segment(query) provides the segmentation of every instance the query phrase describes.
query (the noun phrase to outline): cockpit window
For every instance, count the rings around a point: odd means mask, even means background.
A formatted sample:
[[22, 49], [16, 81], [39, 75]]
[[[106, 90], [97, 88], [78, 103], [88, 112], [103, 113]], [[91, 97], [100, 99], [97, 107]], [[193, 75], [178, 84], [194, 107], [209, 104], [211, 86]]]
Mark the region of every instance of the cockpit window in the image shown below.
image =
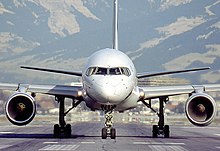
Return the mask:
[[87, 69], [86, 74], [87, 76], [91, 76], [94, 72], [96, 68], [92, 67], [91, 67]]
[[118, 67], [112, 68], [96, 67], [92, 67], [88, 68], [88, 69], [86, 73], [87, 76], [96, 75], [123, 75], [130, 76], [131, 74], [129, 69], [125, 67]]
[[92, 67], [88, 68], [88, 69], [86, 73], [87, 76], [96, 75], [106, 75], [108, 72], [107, 73], [108, 69], [107, 68], [97, 67]]
[[100, 75], [106, 75], [107, 73], [107, 68], [103, 68], [97, 67], [97, 72], [96, 70], [95, 74]]
[[121, 68], [109, 68], [109, 74], [112, 75], [121, 75], [122, 73], [120, 69]]
[[127, 75], [125, 76], [130, 76], [131, 74], [129, 69], [124, 67], [122, 69], [121, 67], [122, 74]]

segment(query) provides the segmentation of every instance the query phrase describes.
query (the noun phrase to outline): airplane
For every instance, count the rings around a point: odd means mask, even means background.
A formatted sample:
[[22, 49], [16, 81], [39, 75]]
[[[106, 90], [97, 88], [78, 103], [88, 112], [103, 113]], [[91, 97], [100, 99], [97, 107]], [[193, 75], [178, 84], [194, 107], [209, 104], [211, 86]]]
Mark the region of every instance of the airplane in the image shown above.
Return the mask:
[[[29, 124], [34, 119], [36, 112], [36, 102], [34, 98], [38, 94], [45, 94], [55, 96], [55, 101], [59, 102], [59, 124], [54, 125], [53, 133], [55, 138], [59, 138], [63, 137], [70, 138], [72, 129], [71, 125], [66, 123], [65, 116], [82, 102], [86, 103], [87, 107], [93, 111], [98, 110], [104, 111], [105, 115], [105, 124], [101, 131], [101, 138], [105, 140], [108, 136], [112, 139], [116, 139], [116, 129], [113, 127], [112, 112], [122, 112], [137, 107], [139, 101], [141, 102], [147, 107], [156, 113], [159, 118], [158, 125], [153, 125], [152, 132], [152, 137], [155, 138], [162, 134], [165, 138], [170, 138], [170, 130], [169, 125], [165, 125], [164, 118], [164, 106], [169, 101], [169, 97], [177, 95], [188, 94], [189, 96], [185, 103], [186, 116], [191, 123], [197, 126], [207, 126], [212, 123], [215, 117], [217, 109], [215, 100], [208, 94], [206, 92], [220, 91], [220, 84], [190, 85], [164, 86], [144, 86], [140, 87], [137, 83], [138, 79], [171, 74], [200, 71], [209, 69], [209, 67], [196, 68], [190, 69], [169, 71], [149, 73], [137, 73], [134, 65], [131, 59], [124, 53], [118, 49], [118, 0], [113, 0], [114, 4], [113, 23], [113, 44], [112, 48], [107, 48], [97, 51], [89, 57], [82, 71], [69, 71], [29, 66], [21, 66], [21, 68], [25, 69], [62, 74], [67, 75], [77, 76], [82, 78], [82, 84], [73, 86], [67, 85], [43, 85], [21, 84], [0, 83], [0, 89], [14, 91], [7, 101], [5, 107], [6, 117], [13, 125], [22, 126]], [[159, 111], [157, 112], [151, 105], [151, 100], [157, 98], [158, 98], [159, 104]], [[65, 98], [69, 98], [72, 99], [72, 105], [69, 109], [65, 109]]]

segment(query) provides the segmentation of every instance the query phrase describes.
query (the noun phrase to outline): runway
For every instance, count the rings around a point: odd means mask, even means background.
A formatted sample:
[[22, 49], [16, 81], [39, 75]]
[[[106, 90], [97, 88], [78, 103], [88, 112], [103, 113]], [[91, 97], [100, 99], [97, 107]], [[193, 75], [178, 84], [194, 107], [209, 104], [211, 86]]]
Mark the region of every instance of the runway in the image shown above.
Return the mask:
[[171, 138], [165, 138], [161, 137], [157, 138], [152, 138], [151, 136], [152, 126], [148, 124], [138, 123], [115, 123], [115, 127], [117, 131], [117, 138], [114, 140], [107, 138], [106, 140], [102, 140], [100, 135], [103, 124], [102, 120], [97, 122], [86, 122], [76, 123], [72, 124], [72, 137], [68, 139], [54, 139], [52, 133], [53, 129], [53, 125], [48, 123], [41, 123], [44, 125], [34, 122], [32, 124], [24, 127], [20, 127], [14, 126], [6, 122], [6, 124], [0, 124], [0, 150], [15, 151], [19, 150], [26, 151], [32, 150], [39, 151], [62, 150], [69, 151], [116, 151], [144, 151], [148, 150], [157, 151], [169, 151], [176, 150], [174, 151], [201, 150], [205, 151], [216, 150], [220, 150], [220, 128], [216, 126], [203, 127], [185, 126], [180, 126], [170, 125], [171, 131]]

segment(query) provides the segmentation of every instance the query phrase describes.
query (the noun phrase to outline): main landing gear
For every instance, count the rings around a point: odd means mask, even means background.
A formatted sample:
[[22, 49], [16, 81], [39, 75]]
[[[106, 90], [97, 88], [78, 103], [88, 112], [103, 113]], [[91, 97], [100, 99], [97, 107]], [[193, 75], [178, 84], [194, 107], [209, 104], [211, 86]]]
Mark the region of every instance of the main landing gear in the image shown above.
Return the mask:
[[102, 127], [102, 132], [101, 136], [102, 134], [102, 139], [106, 139], [109, 135], [111, 139], [115, 139], [116, 137], [116, 130], [117, 129], [113, 128], [113, 118], [112, 111], [107, 111], [105, 114], [105, 119], [106, 119], [105, 123], [105, 127], [103, 129]]
[[154, 109], [151, 107], [151, 100], [149, 100], [149, 103], [145, 102], [144, 100], [142, 101], [144, 105], [145, 105], [153, 111], [158, 114], [159, 120], [158, 125], [153, 125], [152, 133], [152, 137], [155, 138], [157, 138], [159, 134], [160, 135], [164, 135], [165, 138], [169, 138], [170, 136], [170, 134], [169, 125], [164, 125], [164, 103], [167, 103], [169, 101], [168, 97], [160, 97], [159, 100], [159, 113]]
[[74, 108], [79, 104], [80, 104], [81, 101], [80, 100], [76, 102], [75, 102], [74, 98], [73, 100], [72, 107], [68, 110], [65, 112], [65, 101], [64, 103], [65, 97], [63, 96], [56, 96], [55, 99], [59, 104], [59, 124], [55, 124], [54, 127], [54, 137], [57, 138], [63, 137], [70, 138], [71, 136], [71, 126], [70, 124], [66, 124], [65, 120], [65, 116]]

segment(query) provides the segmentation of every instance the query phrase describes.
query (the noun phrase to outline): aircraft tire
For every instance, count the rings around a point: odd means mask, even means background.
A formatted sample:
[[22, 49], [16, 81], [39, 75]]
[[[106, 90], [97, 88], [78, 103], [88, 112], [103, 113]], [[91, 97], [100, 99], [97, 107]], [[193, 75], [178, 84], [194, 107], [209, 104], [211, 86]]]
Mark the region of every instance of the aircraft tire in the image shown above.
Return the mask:
[[157, 125], [153, 125], [152, 136], [153, 138], [157, 138], [158, 134], [158, 126]]
[[164, 128], [164, 136], [165, 138], [169, 138], [170, 136], [169, 125], [165, 125]]
[[111, 139], [115, 139], [116, 137], [116, 129], [114, 128], [112, 128], [110, 132], [111, 134]]
[[58, 124], [55, 124], [54, 127], [54, 136], [55, 138], [59, 138], [60, 136], [60, 128]]
[[66, 138], [70, 138], [71, 136], [71, 130], [72, 132], [71, 127], [71, 125], [69, 124], [67, 124], [65, 128], [65, 136]]
[[107, 137], [107, 128], [102, 128], [102, 139], [106, 139]]

